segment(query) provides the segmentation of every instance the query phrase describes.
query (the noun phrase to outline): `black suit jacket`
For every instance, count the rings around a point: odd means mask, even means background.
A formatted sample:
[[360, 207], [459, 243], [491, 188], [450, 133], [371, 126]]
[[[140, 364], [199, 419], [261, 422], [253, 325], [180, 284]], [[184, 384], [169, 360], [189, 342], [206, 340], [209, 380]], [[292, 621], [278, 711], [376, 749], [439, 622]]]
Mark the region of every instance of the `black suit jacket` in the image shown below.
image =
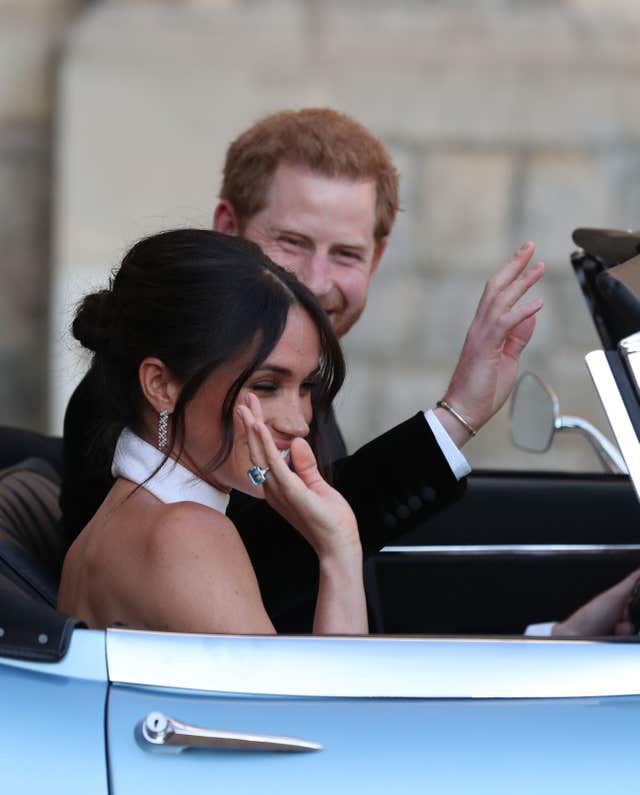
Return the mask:
[[[421, 411], [349, 456], [333, 413], [324, 419], [323, 431], [335, 460], [332, 469], [333, 484], [347, 499], [356, 515], [365, 557], [371, 555], [397, 537], [416, 528], [444, 507], [463, 495], [466, 482], [456, 480]], [[318, 583], [318, 559], [304, 538], [265, 502], [234, 491], [227, 513], [240, 532], [254, 567], [265, 606], [278, 632], [310, 631]], [[65, 417], [61, 503], [64, 527], [70, 542], [91, 519], [113, 484], [110, 468], [117, 438], [109, 438], [98, 419], [104, 415], [99, 388], [93, 383], [91, 370], [72, 395]]]

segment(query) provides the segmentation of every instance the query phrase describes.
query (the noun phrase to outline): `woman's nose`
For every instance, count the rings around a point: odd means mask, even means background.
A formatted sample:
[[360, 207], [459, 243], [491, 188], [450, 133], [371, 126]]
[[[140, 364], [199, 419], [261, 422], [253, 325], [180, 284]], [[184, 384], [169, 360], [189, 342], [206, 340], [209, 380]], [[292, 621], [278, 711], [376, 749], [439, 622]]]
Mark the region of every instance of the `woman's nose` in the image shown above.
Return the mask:
[[296, 402], [291, 402], [283, 406], [277, 417], [272, 418], [272, 424], [275, 430], [292, 438], [297, 436], [306, 437], [309, 433], [310, 429], [303, 406]]

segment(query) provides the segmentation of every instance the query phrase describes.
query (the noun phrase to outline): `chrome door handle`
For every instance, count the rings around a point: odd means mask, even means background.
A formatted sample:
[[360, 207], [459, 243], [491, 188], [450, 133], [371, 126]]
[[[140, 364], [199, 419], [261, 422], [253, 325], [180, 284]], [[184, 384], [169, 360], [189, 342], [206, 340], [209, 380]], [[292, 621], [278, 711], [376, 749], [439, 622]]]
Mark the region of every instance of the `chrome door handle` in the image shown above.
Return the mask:
[[215, 729], [208, 729], [184, 724], [155, 710], [142, 719], [137, 728], [138, 737], [143, 747], [148, 750], [165, 748], [179, 751], [194, 747], [215, 749], [288, 752], [301, 752], [322, 750], [322, 745], [298, 738], [284, 736], [231, 732]]

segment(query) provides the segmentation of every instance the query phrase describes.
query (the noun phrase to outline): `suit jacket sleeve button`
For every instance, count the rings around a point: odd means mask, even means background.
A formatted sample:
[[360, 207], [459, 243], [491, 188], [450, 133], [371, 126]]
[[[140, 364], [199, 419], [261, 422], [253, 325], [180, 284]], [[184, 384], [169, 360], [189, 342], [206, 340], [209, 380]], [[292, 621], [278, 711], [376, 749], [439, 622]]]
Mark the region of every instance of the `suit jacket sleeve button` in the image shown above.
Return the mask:
[[410, 515], [411, 511], [407, 505], [401, 504], [396, 510], [396, 515], [399, 519], [403, 520], [407, 519]]
[[421, 495], [422, 499], [426, 502], [432, 502], [435, 500], [436, 496], [435, 490], [429, 486], [424, 486], [421, 491]]
[[383, 523], [387, 528], [391, 529], [395, 529], [398, 523], [396, 517], [390, 513], [386, 513], [383, 517]]

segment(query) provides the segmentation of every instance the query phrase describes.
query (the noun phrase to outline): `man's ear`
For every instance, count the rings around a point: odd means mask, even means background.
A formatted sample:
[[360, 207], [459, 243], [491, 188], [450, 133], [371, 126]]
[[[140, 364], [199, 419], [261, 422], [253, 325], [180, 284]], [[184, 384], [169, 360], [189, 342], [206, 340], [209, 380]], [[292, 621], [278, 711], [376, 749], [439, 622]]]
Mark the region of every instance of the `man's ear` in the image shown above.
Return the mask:
[[170, 414], [174, 411], [180, 392], [180, 386], [168, 368], [160, 359], [153, 357], [147, 357], [140, 363], [138, 373], [141, 390], [146, 400], [157, 413], [165, 408]]
[[372, 259], [369, 277], [371, 279], [375, 273], [387, 247], [388, 237], [384, 237], [377, 241], [375, 245], [373, 257]]
[[215, 209], [213, 219], [213, 230], [219, 232], [235, 236], [240, 234], [240, 227], [235, 209], [229, 200], [223, 199], [218, 204]]

